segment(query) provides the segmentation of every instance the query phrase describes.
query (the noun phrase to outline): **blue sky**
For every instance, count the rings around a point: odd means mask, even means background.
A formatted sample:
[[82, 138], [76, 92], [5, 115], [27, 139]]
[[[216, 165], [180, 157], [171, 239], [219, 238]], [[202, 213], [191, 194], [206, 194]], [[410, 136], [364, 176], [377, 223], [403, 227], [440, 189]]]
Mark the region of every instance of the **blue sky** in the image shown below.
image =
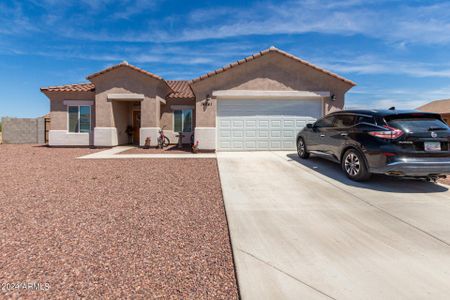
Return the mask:
[[0, 101], [0, 116], [30, 117], [46, 114], [49, 109], [49, 101], [38, 89], [42, 86], [84, 82], [87, 75], [124, 60], [169, 79], [190, 79], [273, 45], [354, 81], [359, 85], [348, 92], [346, 104], [348, 108], [388, 107], [394, 105], [400, 108], [412, 108], [434, 99], [450, 98], [450, 1], [390, 1], [352, 0], [336, 1], [318, 0], [296, 1], [191, 1], [65, 0], [40, 0], [18, 1], [0, 0], [0, 87], [3, 92]]

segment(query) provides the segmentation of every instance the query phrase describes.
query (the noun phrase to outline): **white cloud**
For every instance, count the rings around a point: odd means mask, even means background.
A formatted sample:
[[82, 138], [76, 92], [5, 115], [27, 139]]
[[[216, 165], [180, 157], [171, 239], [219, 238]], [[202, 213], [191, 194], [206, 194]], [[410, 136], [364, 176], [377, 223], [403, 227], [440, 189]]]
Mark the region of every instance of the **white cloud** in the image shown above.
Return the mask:
[[450, 62], [442, 64], [434, 63], [424, 63], [416, 61], [394, 60], [385, 58], [381, 56], [371, 55], [361, 55], [346, 59], [325, 57], [327, 58], [316, 58], [320, 65], [336, 72], [371, 75], [383, 74], [400, 75], [405, 75], [420, 78], [430, 77], [439, 78], [450, 78]]
[[[352, 0], [340, 1], [318, 0], [291, 0], [280, 2], [272, 0], [238, 7], [229, 5], [212, 8], [195, 9], [179, 15], [162, 16], [156, 19], [147, 18], [147, 13], [160, 8], [162, 0], [139, 0], [135, 1], [125, 0], [116, 1], [108, 0], [58, 1], [54, 0], [30, 1], [46, 12], [42, 17], [41, 22], [36, 22], [31, 27], [26, 16], [20, 13], [2, 13], [0, 8], [0, 19], [3, 29], [0, 33], [9, 33], [28, 32], [37, 28], [57, 34], [63, 37], [98, 41], [159, 42], [201, 41], [209, 39], [223, 39], [253, 35], [284, 35], [310, 33], [320, 33], [349, 36], [359, 34], [369, 37], [383, 40], [401, 47], [410, 44], [450, 44], [450, 2], [444, 1], [440, 3], [400, 1], [372, 1]], [[140, 28], [127, 31], [117, 32], [109, 26], [115, 22], [130, 21], [131, 16]], [[17, 5], [14, 9], [19, 9], [27, 4]], [[75, 18], [69, 18], [72, 12], [76, 12]], [[86, 24], [96, 24], [94, 30]], [[113, 6], [117, 12], [109, 13]]]
[[112, 15], [111, 17], [117, 19], [128, 19], [138, 14], [140, 14], [150, 11], [148, 10], [153, 10], [159, 6], [162, 1], [163, 0], [136, 0], [134, 1], [124, 1], [125, 3], [124, 7], [120, 10]]
[[426, 87], [416, 88], [414, 87], [401, 89], [397, 88], [393, 89], [383, 88], [359, 87], [351, 91], [347, 94], [346, 105], [346, 109], [386, 109], [394, 105], [398, 109], [414, 109], [433, 100], [440, 99], [446, 99], [450, 98], [450, 86], [445, 86], [435, 89], [431, 88], [424, 86]]
[[[147, 40], [151, 35], [155, 36], [161, 41], [194, 41], [210, 39], [220, 39], [251, 35], [298, 34], [314, 32], [341, 35], [349, 35], [360, 34], [370, 37], [384, 40], [404, 46], [408, 43], [431, 44], [446, 44], [450, 42], [450, 3], [445, 3], [430, 5], [408, 6], [406, 2], [392, 2], [389, 9], [383, 8], [378, 5], [381, 1], [349, 1], [339, 2], [319, 0], [315, 1], [292, 1], [257, 4], [249, 8], [239, 10], [229, 7], [195, 10], [189, 13], [186, 19], [192, 23], [186, 23], [182, 32], [174, 32], [165, 28], [160, 28], [150, 32], [128, 37], [127, 40]], [[205, 25], [198, 25], [200, 19]], [[214, 23], [205, 22], [213, 19]]]

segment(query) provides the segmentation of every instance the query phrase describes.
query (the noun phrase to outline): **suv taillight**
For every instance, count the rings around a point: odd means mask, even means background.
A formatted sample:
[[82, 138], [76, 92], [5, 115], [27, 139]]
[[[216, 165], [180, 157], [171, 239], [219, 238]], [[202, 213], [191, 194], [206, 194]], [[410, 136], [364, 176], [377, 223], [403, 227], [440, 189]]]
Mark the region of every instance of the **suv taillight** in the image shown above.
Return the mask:
[[372, 131], [367, 133], [369, 134], [376, 137], [386, 139], [396, 139], [403, 135], [404, 133], [402, 130], [388, 126], [382, 126], [387, 129], [389, 130], [383, 131]]

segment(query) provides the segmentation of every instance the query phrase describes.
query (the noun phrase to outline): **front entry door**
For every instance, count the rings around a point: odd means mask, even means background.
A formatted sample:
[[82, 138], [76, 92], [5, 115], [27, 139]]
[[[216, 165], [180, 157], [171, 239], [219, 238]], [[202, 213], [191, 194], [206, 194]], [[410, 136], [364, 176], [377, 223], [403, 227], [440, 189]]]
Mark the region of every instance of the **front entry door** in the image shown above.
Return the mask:
[[141, 111], [133, 111], [133, 144], [139, 144], [140, 138], [141, 117]]

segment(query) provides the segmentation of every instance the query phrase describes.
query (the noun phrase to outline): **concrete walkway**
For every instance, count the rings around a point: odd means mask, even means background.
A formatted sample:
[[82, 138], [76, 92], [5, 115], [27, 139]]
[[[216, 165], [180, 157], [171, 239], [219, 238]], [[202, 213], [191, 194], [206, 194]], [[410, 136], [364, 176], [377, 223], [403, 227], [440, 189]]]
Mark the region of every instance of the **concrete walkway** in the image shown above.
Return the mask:
[[157, 154], [119, 154], [131, 149], [137, 148], [133, 146], [118, 146], [113, 148], [99, 152], [79, 157], [78, 159], [135, 159], [158, 158], [215, 158], [217, 154], [213, 153], [201, 153], [193, 154], [195, 153], [177, 154], [163, 154], [165, 153]]
[[219, 168], [241, 295], [243, 299], [448, 299], [450, 292], [450, 198], [449, 187], [425, 182], [400, 180], [377, 175], [369, 183], [356, 183], [347, 179], [338, 165], [319, 159], [299, 160], [296, 155], [284, 152], [254, 152], [250, 153], [217, 153]]

